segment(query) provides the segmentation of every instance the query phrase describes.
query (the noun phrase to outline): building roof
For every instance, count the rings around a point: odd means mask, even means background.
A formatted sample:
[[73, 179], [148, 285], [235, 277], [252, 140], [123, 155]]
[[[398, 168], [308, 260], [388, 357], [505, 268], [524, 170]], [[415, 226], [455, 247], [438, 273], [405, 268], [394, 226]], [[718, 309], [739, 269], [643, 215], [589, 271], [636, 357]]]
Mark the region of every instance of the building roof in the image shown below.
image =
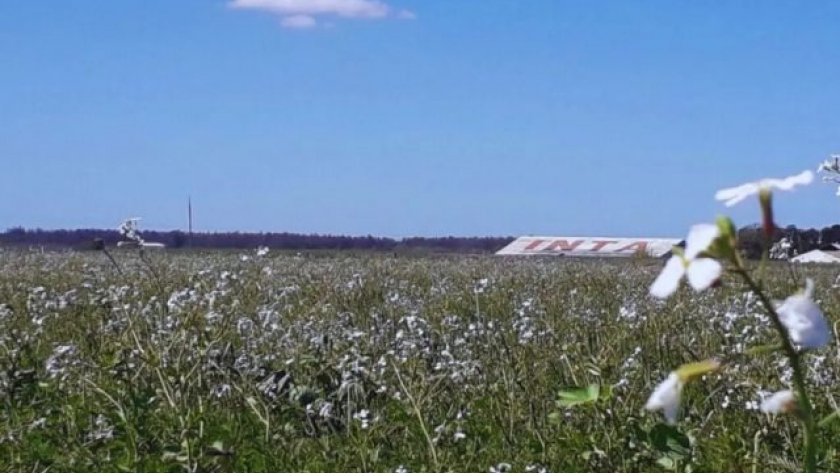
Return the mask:
[[497, 252], [496, 255], [539, 255], [601, 257], [628, 257], [641, 254], [645, 254], [652, 257], [662, 257], [670, 254], [673, 247], [678, 245], [683, 241], [679, 239], [647, 238], [620, 238], [598, 237], [560, 237], [524, 236], [518, 238]]
[[840, 263], [840, 250], [827, 251], [825, 250], [813, 250], [808, 252], [801, 254], [791, 258], [791, 262], [804, 263]]

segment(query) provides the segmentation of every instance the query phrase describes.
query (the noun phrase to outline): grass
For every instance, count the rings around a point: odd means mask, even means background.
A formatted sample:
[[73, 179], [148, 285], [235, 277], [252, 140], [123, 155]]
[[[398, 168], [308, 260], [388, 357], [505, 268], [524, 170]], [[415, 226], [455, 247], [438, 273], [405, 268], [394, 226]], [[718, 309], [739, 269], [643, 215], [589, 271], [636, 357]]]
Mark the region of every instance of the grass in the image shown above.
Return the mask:
[[[773, 334], [756, 301], [732, 278], [714, 292], [697, 294], [686, 288], [663, 304], [647, 296], [647, 288], [661, 266], [656, 260], [606, 261], [480, 257], [397, 258], [369, 255], [315, 257], [288, 255], [148, 252], [143, 262], [136, 252], [115, 252], [119, 273], [103, 254], [4, 252], [0, 254], [0, 460], [3, 471], [281, 472], [540, 472], [782, 472], [799, 470], [799, 429], [792, 418], [766, 416], [755, 409], [762, 393], [782, 389], [789, 373], [778, 355], [740, 356], [747, 348], [773, 342]], [[724, 370], [688, 387], [678, 427], [667, 427], [659, 414], [642, 410], [651, 389], [679, 364], [716, 356], [732, 356]], [[818, 418], [832, 414], [840, 359], [836, 345], [806, 357]], [[838, 320], [838, 296], [832, 287], [836, 269], [809, 267], [793, 271], [794, 278], [815, 277], [819, 302], [832, 322]], [[820, 460], [823, 471], [840, 471], [836, 442], [839, 422], [821, 428]], [[786, 266], [774, 265], [768, 283], [774, 297], [784, 298], [797, 288]], [[596, 389], [594, 402], [574, 403], [575, 387]]]

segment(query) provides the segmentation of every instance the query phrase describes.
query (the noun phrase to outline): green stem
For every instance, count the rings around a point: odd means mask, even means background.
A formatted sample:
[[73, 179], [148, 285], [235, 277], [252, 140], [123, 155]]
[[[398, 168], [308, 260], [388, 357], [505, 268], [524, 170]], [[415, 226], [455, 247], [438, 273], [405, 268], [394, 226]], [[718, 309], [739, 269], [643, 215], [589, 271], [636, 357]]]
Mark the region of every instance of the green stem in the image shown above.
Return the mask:
[[816, 473], [816, 449], [815, 426], [812, 406], [808, 395], [805, 377], [801, 364], [801, 357], [791, 341], [787, 327], [782, 322], [776, 309], [763, 290], [753, 279], [745, 269], [737, 267], [736, 272], [742, 277], [752, 292], [756, 294], [767, 312], [775, 328], [781, 337], [783, 350], [788, 358], [793, 372], [793, 383], [798, 398], [799, 416], [804, 432], [804, 449], [805, 473]]

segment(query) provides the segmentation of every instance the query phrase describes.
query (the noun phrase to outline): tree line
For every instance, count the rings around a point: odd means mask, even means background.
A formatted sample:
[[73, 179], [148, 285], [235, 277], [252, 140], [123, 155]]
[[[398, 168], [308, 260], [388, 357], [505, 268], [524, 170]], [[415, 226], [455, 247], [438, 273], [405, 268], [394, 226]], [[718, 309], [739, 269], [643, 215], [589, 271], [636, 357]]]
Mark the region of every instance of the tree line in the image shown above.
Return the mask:
[[[493, 253], [513, 241], [514, 237], [414, 237], [399, 239], [385, 237], [308, 234], [281, 232], [203, 232], [190, 235], [182, 231], [158, 231], [150, 230], [141, 232], [144, 239], [151, 242], [160, 242], [171, 248], [222, 249], [252, 249], [262, 246], [280, 250], [304, 251], [309, 250], [352, 250], [389, 252], [414, 251], [457, 253]], [[117, 230], [89, 229], [58, 230], [28, 229], [14, 227], [0, 234], [0, 246], [35, 246], [82, 249], [93, 249], [98, 241], [107, 246], [114, 246], [122, 238]], [[791, 256], [817, 249], [836, 249], [832, 244], [840, 244], [840, 223], [820, 229], [801, 229], [791, 225], [776, 230], [772, 241], [777, 242], [784, 238], [790, 242], [789, 251]], [[764, 244], [761, 225], [755, 224], [738, 229], [741, 249], [748, 258], [759, 258]]]
[[[786, 238], [789, 243], [788, 257], [818, 249], [825, 250], [837, 250], [834, 244], [840, 245], [840, 223], [820, 229], [811, 228], [802, 229], [792, 225], [784, 227], [777, 227], [772, 239], [774, 243]], [[764, 236], [762, 228], [758, 223], [739, 229], [739, 238], [741, 249], [748, 258], [759, 258], [764, 244]]]
[[[150, 230], [141, 232], [145, 241], [162, 243], [171, 248], [222, 249], [252, 249], [263, 246], [280, 250], [354, 250], [392, 252], [407, 251], [422, 251], [456, 253], [489, 253], [494, 252], [513, 241], [514, 237], [414, 237], [398, 239], [385, 237], [308, 234], [281, 232], [256, 233], [244, 232], [205, 232], [189, 234], [182, 231], [159, 231]], [[89, 229], [57, 230], [25, 229], [17, 226], [0, 233], [0, 246], [38, 246], [83, 249], [95, 249], [98, 241], [107, 246], [114, 246], [122, 238], [117, 230]]]

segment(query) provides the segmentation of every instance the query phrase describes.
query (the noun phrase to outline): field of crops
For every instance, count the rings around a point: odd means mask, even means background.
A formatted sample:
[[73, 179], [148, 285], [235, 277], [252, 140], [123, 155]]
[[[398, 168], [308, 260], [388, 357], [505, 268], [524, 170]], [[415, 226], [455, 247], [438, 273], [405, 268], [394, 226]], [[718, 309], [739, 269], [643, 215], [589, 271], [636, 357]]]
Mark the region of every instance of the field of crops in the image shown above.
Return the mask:
[[[646, 292], [662, 265], [660, 261], [589, 261], [479, 257], [312, 256], [242, 253], [115, 252], [113, 263], [105, 253], [40, 253], [3, 251], [0, 255], [0, 459], [3, 471], [378, 472], [782, 472], [799, 470], [800, 432], [793, 418], [761, 414], [757, 405], [766, 393], [783, 388], [791, 373], [778, 355], [740, 356], [746, 349], [774, 341], [767, 318], [735, 279], [724, 279], [722, 287], [698, 294], [686, 288], [663, 303]], [[688, 386], [677, 426], [666, 426], [660, 413], [643, 410], [652, 389], [677, 365], [712, 357], [726, 357], [724, 369]], [[774, 297], [784, 298], [801, 286], [805, 274], [817, 281], [816, 299], [832, 322], [839, 320], [838, 291], [831, 286], [837, 271], [830, 268], [796, 268], [777, 263], [770, 268], [768, 286]], [[835, 344], [805, 358], [819, 419], [833, 411], [840, 360]], [[821, 427], [820, 463], [824, 471], [840, 471], [840, 422]]]

